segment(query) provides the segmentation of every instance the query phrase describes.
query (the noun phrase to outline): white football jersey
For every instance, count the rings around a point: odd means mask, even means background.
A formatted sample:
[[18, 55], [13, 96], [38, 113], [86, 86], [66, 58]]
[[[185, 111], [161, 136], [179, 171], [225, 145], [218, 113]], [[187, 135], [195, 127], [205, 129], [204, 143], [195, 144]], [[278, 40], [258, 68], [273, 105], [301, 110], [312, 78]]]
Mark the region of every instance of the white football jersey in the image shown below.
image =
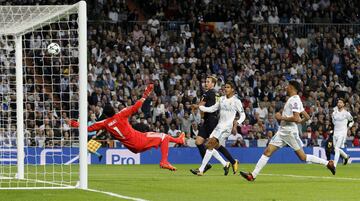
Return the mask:
[[346, 135], [348, 127], [348, 123], [353, 121], [353, 117], [352, 116], [349, 112], [344, 109], [341, 111], [340, 112], [336, 106], [334, 109], [334, 111], [332, 114], [332, 121], [334, 125], [334, 135], [345, 133], [345, 135]]
[[[304, 111], [303, 105], [301, 100], [299, 96], [298, 95], [294, 95], [289, 98], [285, 104], [283, 109], [282, 116], [289, 117], [293, 116], [293, 112], [297, 112], [300, 113]], [[285, 121], [281, 121], [279, 131], [284, 131], [286, 132], [291, 131], [291, 133], [298, 133], [298, 128], [297, 124], [298, 123]]]
[[215, 104], [209, 107], [201, 106], [199, 108], [201, 111], [206, 112], [214, 112], [218, 110], [220, 110], [220, 118], [217, 127], [218, 129], [225, 130], [232, 129], [234, 118], [235, 120], [236, 114], [238, 111], [240, 115], [240, 120], [239, 118], [238, 122], [240, 125], [245, 118], [245, 115], [243, 107], [241, 102], [235, 95], [230, 98], [226, 98], [226, 96], [222, 96]]

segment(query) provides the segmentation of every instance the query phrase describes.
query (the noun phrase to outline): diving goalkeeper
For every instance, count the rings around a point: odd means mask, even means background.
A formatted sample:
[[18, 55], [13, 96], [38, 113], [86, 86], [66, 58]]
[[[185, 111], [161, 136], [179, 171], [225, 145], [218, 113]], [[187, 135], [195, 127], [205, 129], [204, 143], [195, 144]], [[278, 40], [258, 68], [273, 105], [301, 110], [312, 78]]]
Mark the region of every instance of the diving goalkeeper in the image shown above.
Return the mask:
[[[138, 111], [141, 107], [143, 103], [152, 91], [154, 87], [154, 84], [149, 84], [146, 88], [144, 93], [141, 99], [137, 101], [134, 105], [126, 107], [119, 112], [115, 114], [114, 108], [110, 105], [104, 105], [103, 114], [107, 117], [104, 120], [97, 122], [90, 126], [88, 126], [88, 132], [96, 131], [104, 129], [110, 133], [113, 137], [121, 142], [127, 148], [134, 153], [138, 153], [143, 152], [152, 148], [156, 148], [160, 147], [162, 156], [161, 158], [160, 165], [161, 168], [168, 169], [172, 171], [176, 171], [176, 168], [168, 162], [168, 145], [170, 141], [177, 144], [184, 144], [185, 140], [185, 135], [183, 132], [178, 138], [174, 138], [164, 133], [148, 132], [143, 133], [132, 128], [128, 120], [129, 117]], [[78, 127], [79, 123], [74, 120], [70, 120], [69, 124], [73, 127]]]

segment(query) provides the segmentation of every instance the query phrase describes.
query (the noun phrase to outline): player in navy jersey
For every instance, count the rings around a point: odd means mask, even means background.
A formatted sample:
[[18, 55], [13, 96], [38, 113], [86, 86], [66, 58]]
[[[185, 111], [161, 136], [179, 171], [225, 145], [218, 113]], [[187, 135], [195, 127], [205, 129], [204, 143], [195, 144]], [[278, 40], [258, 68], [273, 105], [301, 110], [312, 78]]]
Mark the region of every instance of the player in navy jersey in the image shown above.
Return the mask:
[[[202, 159], [205, 157], [206, 149], [204, 143], [209, 137], [218, 123], [218, 119], [219, 119], [217, 110], [214, 112], [205, 112], [203, 117], [204, 121], [199, 130], [199, 134], [196, 138], [196, 145], [199, 150]], [[216, 84], [217, 80], [214, 76], [207, 76], [205, 86], [206, 91], [203, 95], [202, 102], [205, 102], [205, 107], [210, 107], [216, 104], [217, 100], [217, 96], [214, 88]], [[232, 165], [233, 169], [233, 173], [236, 174], [238, 167], [238, 161], [234, 159], [225, 147], [221, 146], [216, 149], [220, 152], [227, 158]], [[198, 174], [199, 170], [197, 169], [192, 169], [190, 170], [194, 175]], [[207, 164], [204, 170], [204, 173], [211, 168], [211, 164]], [[198, 107], [197, 105], [193, 105], [194, 108]]]

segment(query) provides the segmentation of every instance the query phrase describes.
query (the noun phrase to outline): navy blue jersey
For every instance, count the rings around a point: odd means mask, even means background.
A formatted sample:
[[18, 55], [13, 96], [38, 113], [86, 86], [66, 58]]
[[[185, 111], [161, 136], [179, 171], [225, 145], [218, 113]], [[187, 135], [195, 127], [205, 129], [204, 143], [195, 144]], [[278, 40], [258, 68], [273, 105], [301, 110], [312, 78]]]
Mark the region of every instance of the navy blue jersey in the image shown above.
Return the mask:
[[[203, 94], [203, 101], [205, 101], [206, 102], [205, 107], [209, 107], [215, 104], [217, 100], [216, 99], [217, 96], [214, 90], [215, 89], [211, 89], [207, 91]], [[209, 113], [205, 112], [203, 117], [206, 124], [207, 121], [217, 120], [218, 118], [218, 112]]]

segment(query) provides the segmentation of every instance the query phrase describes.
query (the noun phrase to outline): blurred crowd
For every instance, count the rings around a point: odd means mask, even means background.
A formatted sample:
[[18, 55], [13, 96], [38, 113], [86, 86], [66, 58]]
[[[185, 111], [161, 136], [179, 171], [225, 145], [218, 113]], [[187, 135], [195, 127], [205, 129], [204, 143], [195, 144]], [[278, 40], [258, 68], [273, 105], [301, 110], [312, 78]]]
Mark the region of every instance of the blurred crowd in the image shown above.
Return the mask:
[[193, 22], [198, 21], [219, 22], [233, 21], [246, 24], [251, 23], [292, 23], [296, 24], [303, 23], [360, 23], [359, 9], [360, 1], [344, 0], [287, 0], [227, 0], [229, 1], [214, 0], [135, 0], [147, 13], [150, 16], [157, 16], [161, 19], [168, 20], [166, 19]]
[[[237, 85], [237, 93], [243, 104], [246, 114], [246, 120], [240, 127], [235, 124], [231, 135], [225, 143], [229, 146], [263, 146], [278, 129], [279, 124], [274, 117], [275, 112], [280, 111], [288, 97], [284, 90], [288, 80], [298, 80], [302, 86], [300, 96], [306, 110], [312, 117], [305, 125], [299, 126], [300, 134], [306, 146], [321, 146], [323, 141], [328, 138], [331, 130], [331, 114], [338, 98], [342, 97], [347, 100], [346, 107], [353, 115], [355, 123], [348, 133], [348, 146], [359, 146], [360, 130], [360, 30], [359, 25], [342, 26], [338, 25], [320, 26], [309, 26], [305, 35], [297, 33], [297, 29], [300, 23], [359, 23], [357, 1], [304, 0], [300, 1], [289, 1], [285, 4], [279, 1], [256, 0], [232, 1], [220, 2], [215, 0], [189, 1], [164, 0], [136, 1], [150, 19], [144, 23], [123, 23], [127, 21], [137, 20], [139, 10], [129, 10], [124, 1], [96, 0], [89, 6], [98, 9], [90, 12], [101, 13], [99, 20], [110, 20], [117, 23], [88, 23], [88, 88], [89, 122], [103, 119], [102, 108], [107, 103], [112, 104], [118, 111], [135, 103], [142, 95], [143, 90], [150, 81], [155, 83], [154, 92], [145, 102], [140, 112], [129, 120], [136, 130], [163, 132], [176, 137], [183, 130], [187, 135], [187, 146], [194, 146], [194, 139], [202, 122], [201, 111], [191, 109], [191, 104], [199, 102], [204, 91], [204, 83], [207, 75], [215, 75], [218, 79], [215, 89], [222, 96], [223, 84], [230, 79]], [[29, 105], [30, 109], [56, 119], [61, 128], [71, 130], [63, 121], [64, 115], [75, 118], [77, 114], [52, 110], [55, 106], [50, 106], [42, 112]], [[223, 30], [201, 28], [200, 23], [207, 21], [220, 21], [231, 22], [231, 28]], [[92, 134], [91, 138], [102, 139], [107, 144], [111, 144], [111, 138], [106, 132], [100, 135]], [[76, 85], [76, 76], [71, 78], [59, 78], [60, 82]], [[186, 22], [174, 29], [167, 20]], [[68, 68], [68, 74], [76, 74], [77, 68]], [[74, 86], [66, 89], [69, 94], [77, 91]], [[64, 106], [70, 111], [76, 108], [75, 104]], [[279, 23], [291, 23], [296, 25], [275, 25]], [[121, 12], [126, 10], [127, 16], [119, 16]], [[38, 125], [46, 127], [45, 120]], [[246, 23], [267, 23], [255, 25]]]

